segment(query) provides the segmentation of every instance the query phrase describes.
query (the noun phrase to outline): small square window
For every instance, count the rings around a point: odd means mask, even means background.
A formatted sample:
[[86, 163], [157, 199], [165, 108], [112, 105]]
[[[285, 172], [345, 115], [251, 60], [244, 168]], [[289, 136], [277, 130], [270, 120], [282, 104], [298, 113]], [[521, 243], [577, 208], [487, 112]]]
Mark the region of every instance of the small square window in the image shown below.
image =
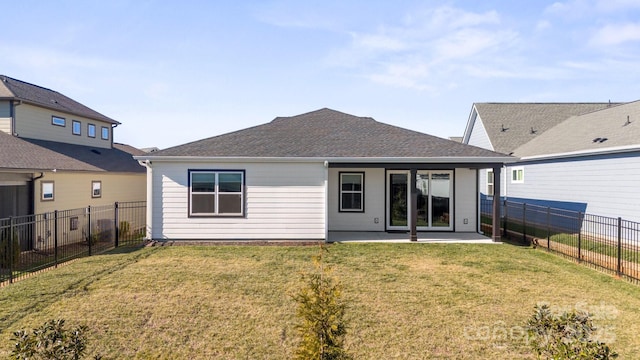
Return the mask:
[[92, 198], [100, 198], [101, 196], [101, 181], [92, 181], [91, 189], [92, 193], [91, 194]]
[[78, 230], [78, 226], [79, 222], [78, 216], [75, 216], [70, 218], [70, 231], [77, 230]]
[[108, 140], [109, 138], [109, 128], [105, 127], [102, 127], [101, 130], [101, 138], [104, 140]]
[[89, 138], [90, 137], [95, 138], [96, 136], [96, 126], [93, 124], [88, 124], [87, 133]]
[[52, 181], [42, 181], [41, 184], [41, 200], [44, 201], [53, 201], [54, 199], [54, 182]]
[[75, 135], [81, 135], [81, 125], [80, 121], [74, 120], [72, 120], [72, 133]]
[[511, 173], [512, 174], [511, 181], [513, 183], [524, 183], [524, 168], [522, 167], [518, 167], [516, 168], [512, 168]]
[[64, 127], [66, 126], [66, 122], [65, 118], [54, 116], [52, 116], [52, 124], [58, 126]]

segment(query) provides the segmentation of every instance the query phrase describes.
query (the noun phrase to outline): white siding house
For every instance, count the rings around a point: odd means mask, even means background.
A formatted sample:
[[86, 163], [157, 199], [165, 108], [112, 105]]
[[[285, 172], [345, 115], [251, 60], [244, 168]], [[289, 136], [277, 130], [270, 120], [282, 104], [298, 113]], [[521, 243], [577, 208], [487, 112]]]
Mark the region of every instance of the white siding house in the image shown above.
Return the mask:
[[487, 150], [380, 123], [370, 118], [359, 117], [327, 109], [291, 117], [277, 118], [270, 123], [135, 157], [147, 166], [148, 237], [157, 240], [265, 240], [278, 239], [301, 240], [327, 240], [331, 231], [407, 232], [413, 241], [421, 231], [479, 232], [478, 169], [489, 167], [497, 170], [513, 158]]

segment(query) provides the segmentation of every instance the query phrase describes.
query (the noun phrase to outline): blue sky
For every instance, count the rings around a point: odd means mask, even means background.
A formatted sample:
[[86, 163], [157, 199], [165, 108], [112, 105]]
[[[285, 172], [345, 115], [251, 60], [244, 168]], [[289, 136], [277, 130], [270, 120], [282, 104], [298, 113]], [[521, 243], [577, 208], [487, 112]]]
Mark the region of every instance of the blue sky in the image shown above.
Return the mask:
[[141, 147], [156, 146], [164, 148], [268, 122], [278, 116], [291, 116], [326, 107], [442, 137], [462, 135], [473, 102], [580, 102], [631, 101], [640, 99], [640, 0], [492, 1], [288, 1], [154, 1], [150, 0], [70, 1], [24, 0], [5, 5], [4, 24], [0, 42], [0, 74], [54, 89], [122, 123], [115, 131], [115, 141]]

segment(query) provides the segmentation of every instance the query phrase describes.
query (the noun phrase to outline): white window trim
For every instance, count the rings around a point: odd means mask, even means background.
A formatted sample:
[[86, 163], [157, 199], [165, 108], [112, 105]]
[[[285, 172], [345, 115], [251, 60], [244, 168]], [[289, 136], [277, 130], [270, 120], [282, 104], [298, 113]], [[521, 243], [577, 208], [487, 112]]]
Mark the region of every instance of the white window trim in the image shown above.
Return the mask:
[[[511, 183], [517, 184], [518, 183], [524, 183], [525, 176], [524, 171], [524, 167], [512, 167], [510, 170], [510, 175]], [[518, 173], [520, 171], [522, 176], [518, 179], [514, 179], [514, 173]]]
[[62, 117], [58, 116], [52, 116], [52, 125], [56, 126], [65, 127], [66, 127], [66, 119]]
[[[102, 126], [101, 129], [101, 139], [104, 140], [109, 140], [109, 128], [104, 126]], [[106, 129], [106, 134], [107, 136], [105, 138], [105, 131]]]
[[[96, 137], [96, 133], [97, 129], [95, 124], [88, 123], [90, 124], [87, 124], [87, 136], [91, 138], [95, 138]], [[93, 129], [93, 134], [91, 133], [91, 129]]]
[[[490, 196], [494, 196], [495, 190], [495, 178], [493, 170], [487, 170], [486, 179], [487, 183], [486, 184], [486, 195], [492, 197]], [[489, 179], [491, 179], [491, 182], [489, 182]], [[490, 189], [491, 186], [491, 191]]]
[[[81, 136], [81, 132], [82, 126], [81, 122], [77, 120], [72, 120], [72, 134], [74, 135]], [[76, 130], [76, 123], [77, 125], [77, 133]]]
[[[364, 212], [364, 172], [340, 172], [339, 175], [339, 212]], [[359, 193], [361, 197], [360, 205], [360, 209], [345, 209], [343, 206], [343, 193], [357, 194]], [[349, 176], [355, 175], [360, 177], [361, 190], [343, 190], [343, 175], [351, 175]]]
[[[189, 170], [189, 202], [188, 217], [243, 217], [245, 212], [245, 170]], [[193, 213], [193, 207], [192, 176], [194, 173], [199, 174], [205, 173], [214, 174], [214, 192], [198, 192], [195, 194], [214, 195], [215, 207], [215, 211], [212, 213]], [[219, 192], [219, 176], [221, 173], [230, 174], [240, 174], [241, 178], [241, 192]], [[219, 213], [219, 195], [224, 195], [227, 194], [240, 195], [240, 213]]]

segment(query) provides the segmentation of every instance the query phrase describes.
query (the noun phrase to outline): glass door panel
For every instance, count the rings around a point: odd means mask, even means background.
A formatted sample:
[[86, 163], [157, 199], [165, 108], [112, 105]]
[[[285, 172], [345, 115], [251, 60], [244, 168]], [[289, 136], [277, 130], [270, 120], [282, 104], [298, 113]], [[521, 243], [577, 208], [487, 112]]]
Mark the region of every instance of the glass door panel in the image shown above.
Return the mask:
[[429, 174], [422, 174], [418, 173], [416, 181], [417, 195], [417, 227], [428, 227], [429, 225], [429, 183]]
[[389, 173], [389, 197], [388, 202], [389, 210], [389, 228], [395, 227], [397, 229], [406, 229], [408, 225], [408, 173]]
[[431, 227], [442, 227], [447, 228], [451, 227], [451, 214], [450, 209], [451, 205], [451, 175], [448, 173], [431, 173]]

